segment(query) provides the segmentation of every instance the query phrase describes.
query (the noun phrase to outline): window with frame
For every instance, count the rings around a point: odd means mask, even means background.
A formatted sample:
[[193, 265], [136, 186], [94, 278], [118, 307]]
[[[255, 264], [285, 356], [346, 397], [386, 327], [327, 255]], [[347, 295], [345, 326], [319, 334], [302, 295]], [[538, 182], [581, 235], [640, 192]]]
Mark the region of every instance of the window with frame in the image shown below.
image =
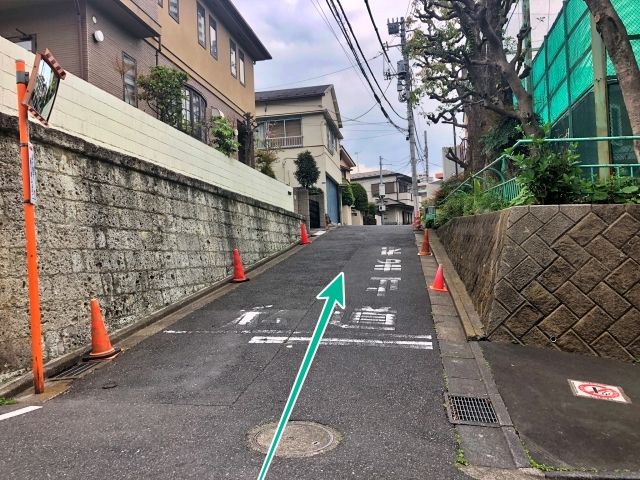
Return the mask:
[[327, 144], [326, 144], [329, 151], [333, 154], [337, 149], [337, 139], [333, 131], [329, 125], [327, 123], [326, 127], [327, 135]]
[[204, 7], [198, 3], [197, 6], [197, 27], [198, 43], [204, 48], [206, 48], [206, 16]]
[[240, 82], [244, 87], [245, 83], [245, 56], [243, 51], [239, 51], [239, 78]]
[[230, 68], [232, 76], [237, 78], [237, 48], [236, 43], [232, 40], [230, 40]]
[[133, 106], [137, 106], [137, 63], [135, 59], [126, 53], [122, 51], [122, 63], [123, 69], [122, 73], [123, 83], [123, 98], [125, 102]]
[[169, 14], [175, 21], [179, 22], [179, 0], [168, 0], [169, 10]]
[[409, 188], [409, 184], [402, 182], [398, 182], [398, 193], [409, 193], [410, 189]]
[[213, 17], [209, 16], [209, 42], [210, 42], [209, 46], [210, 54], [216, 59], [218, 58], [217, 39], [217, 22]]
[[205, 141], [205, 130], [204, 125], [206, 109], [206, 101], [202, 95], [190, 87], [185, 87], [183, 102], [183, 122], [185, 132], [196, 138]]
[[259, 148], [294, 148], [303, 146], [302, 123], [300, 118], [292, 118], [286, 119], [259, 122], [257, 131], [258, 145]]

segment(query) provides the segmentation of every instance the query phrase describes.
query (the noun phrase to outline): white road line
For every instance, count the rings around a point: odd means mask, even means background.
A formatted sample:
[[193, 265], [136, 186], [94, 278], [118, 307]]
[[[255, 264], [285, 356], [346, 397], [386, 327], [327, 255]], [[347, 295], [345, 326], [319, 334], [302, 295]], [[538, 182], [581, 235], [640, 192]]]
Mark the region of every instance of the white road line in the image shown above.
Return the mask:
[[30, 407], [26, 407], [4, 414], [0, 415], [0, 421], [21, 415], [36, 410], [43, 408], [40, 406], [28, 406]]
[[257, 311], [248, 311], [243, 313], [238, 317], [232, 322], [239, 325], [246, 325], [250, 323], [262, 313], [263, 312]]
[[[272, 329], [256, 329], [254, 330], [196, 330], [190, 331], [182, 330], [178, 331], [174, 330], [164, 330], [163, 333], [168, 334], [209, 334], [216, 335], [239, 334], [247, 334], [263, 336], [272, 335], [276, 338], [288, 338], [288, 336], [281, 337], [282, 334], [303, 335], [309, 334], [309, 331], [293, 331], [284, 329], [280, 330]], [[432, 335], [414, 335], [389, 333], [377, 331], [373, 332], [364, 331], [359, 333], [363, 335], [368, 335], [373, 334], [379, 337], [382, 336], [392, 339], [413, 340], [432, 340]], [[355, 326], [341, 324], [336, 326], [343, 328], [350, 328]], [[375, 327], [375, 330], [380, 330], [380, 327]]]
[[[363, 339], [341, 338], [324, 338], [321, 342], [322, 345], [328, 345], [346, 346], [351, 345], [362, 346], [393, 347], [428, 350], [433, 350], [433, 343], [425, 341], [393, 340]], [[253, 336], [248, 343], [259, 344], [277, 344], [308, 343], [312, 337], [285, 337]]]

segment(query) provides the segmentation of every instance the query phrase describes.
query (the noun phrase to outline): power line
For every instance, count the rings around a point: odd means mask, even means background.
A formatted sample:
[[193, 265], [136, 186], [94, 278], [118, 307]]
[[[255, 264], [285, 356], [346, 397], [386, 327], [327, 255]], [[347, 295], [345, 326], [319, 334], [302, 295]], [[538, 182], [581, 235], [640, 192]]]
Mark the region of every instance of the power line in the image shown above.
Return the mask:
[[[329, 20], [325, 14], [318, 0], [312, 0], [312, 3], [331, 32], [336, 39], [348, 60], [353, 66], [353, 62], [347, 52], [342, 43], [339, 39]], [[394, 123], [386, 112], [372, 86], [358, 58], [356, 57], [357, 62], [360, 70], [366, 79], [370, 89], [383, 114], [388, 121], [390, 123], [401, 132], [406, 132], [400, 127]], [[358, 75], [359, 80], [361, 81], [366, 88], [365, 84], [361, 77]]]
[[[387, 98], [374, 73], [369, 64], [357, 38], [340, 0], [335, 0], [338, 5], [353, 39], [360, 54], [376, 85], [382, 94], [382, 96], [395, 114], [403, 120], [408, 120], [398, 113], [391, 102]], [[335, 10], [334, 18], [341, 24], [341, 28], [349, 46], [353, 54], [356, 58], [358, 60], [357, 52], [354, 51], [353, 45], [347, 33], [339, 13], [333, 0], [327, 0], [328, 5], [332, 5]]]
[[[305, 82], [311, 80], [321, 78], [355, 68], [355, 65], [352, 64], [351, 66], [345, 67], [341, 69], [330, 72], [316, 76], [285, 83], [273, 85], [262, 87], [260, 87], [260, 90], [275, 88], [283, 86], [292, 85]], [[370, 61], [379, 57], [383, 54], [381, 53], [369, 58]]]
[[384, 45], [380, 36], [379, 31], [373, 16], [368, 0], [364, 0], [369, 16], [375, 32], [383, 53], [388, 61], [391, 65], [391, 61], [386, 50], [385, 45]]
[[[357, 70], [354, 63], [339, 38], [337, 34], [333, 28], [320, 3], [320, 0], [312, 0], [312, 3], [320, 15], [321, 18], [329, 29], [340, 46], [345, 56], [356, 72]], [[356, 74], [356, 75], [366, 89], [366, 85], [360, 76]]]

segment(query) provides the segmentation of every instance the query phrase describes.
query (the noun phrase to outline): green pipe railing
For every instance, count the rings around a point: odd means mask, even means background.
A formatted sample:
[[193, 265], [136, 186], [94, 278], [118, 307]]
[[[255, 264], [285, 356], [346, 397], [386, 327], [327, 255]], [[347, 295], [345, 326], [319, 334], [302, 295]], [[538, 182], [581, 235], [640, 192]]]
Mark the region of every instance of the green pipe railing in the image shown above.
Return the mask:
[[[491, 187], [486, 191], [497, 191], [501, 193], [506, 201], [510, 201], [517, 196], [521, 188], [517, 185], [516, 178], [506, 180], [507, 170], [507, 163], [511, 155], [504, 153], [491, 163], [468, 178], [454, 189], [443, 199], [441, 203], [446, 202], [448, 198], [459, 190], [463, 188], [471, 186], [474, 179], [486, 181], [479, 176], [488, 172], [495, 173], [501, 183]], [[640, 173], [640, 164], [596, 164], [594, 165], [580, 165], [580, 168], [584, 170], [594, 169], [598, 174], [601, 169], [605, 168], [614, 170], [616, 176], [638, 176]], [[633, 141], [640, 140], [640, 136], [629, 136], [584, 137], [566, 138], [548, 138], [542, 139], [546, 143], [571, 143], [613, 141]], [[525, 145], [533, 143], [533, 139], [520, 139], [511, 147], [514, 149], [521, 145]], [[592, 170], [591, 175], [592, 181], [596, 181]], [[628, 169], [629, 174], [624, 174], [624, 169]], [[499, 163], [500, 167], [496, 168]]]

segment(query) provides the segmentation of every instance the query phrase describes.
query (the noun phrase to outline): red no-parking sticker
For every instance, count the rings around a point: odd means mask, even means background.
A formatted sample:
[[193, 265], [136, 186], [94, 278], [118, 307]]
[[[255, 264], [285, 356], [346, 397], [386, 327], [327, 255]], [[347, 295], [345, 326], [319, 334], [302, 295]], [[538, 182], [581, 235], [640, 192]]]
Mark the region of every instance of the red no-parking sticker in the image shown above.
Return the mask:
[[623, 403], [631, 403], [630, 399], [625, 395], [621, 387], [586, 381], [569, 380], [570, 386], [575, 396], [599, 399]]

